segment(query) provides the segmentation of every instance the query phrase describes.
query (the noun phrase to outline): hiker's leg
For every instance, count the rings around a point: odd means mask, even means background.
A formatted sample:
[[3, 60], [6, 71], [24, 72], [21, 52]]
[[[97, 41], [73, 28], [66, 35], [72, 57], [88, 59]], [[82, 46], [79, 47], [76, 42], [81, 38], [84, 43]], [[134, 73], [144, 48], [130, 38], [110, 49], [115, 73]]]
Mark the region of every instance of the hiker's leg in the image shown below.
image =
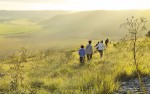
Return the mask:
[[89, 55], [88, 53], [87, 56], [87, 60], [90, 60]]
[[90, 59], [92, 59], [92, 54], [90, 54]]
[[82, 57], [82, 58], [84, 64], [85, 58], [85, 57]]
[[103, 57], [103, 50], [101, 50], [101, 57]]
[[82, 63], [82, 57], [80, 57], [80, 63]]
[[102, 50], [98, 51], [100, 52], [100, 57], [101, 59], [103, 55], [103, 51]]
[[100, 52], [100, 58], [102, 58], [102, 52]]
[[87, 61], [88, 59], [88, 53], [87, 55]]
[[101, 53], [99, 49], [98, 52], [100, 53], [100, 57], [101, 57]]

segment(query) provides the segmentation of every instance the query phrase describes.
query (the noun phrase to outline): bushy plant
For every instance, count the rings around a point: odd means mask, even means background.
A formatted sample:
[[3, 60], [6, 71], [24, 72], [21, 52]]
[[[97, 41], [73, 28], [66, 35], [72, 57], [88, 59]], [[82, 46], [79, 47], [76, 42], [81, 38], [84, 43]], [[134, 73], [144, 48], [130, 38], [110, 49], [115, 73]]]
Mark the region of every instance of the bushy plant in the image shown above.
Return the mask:
[[146, 35], [148, 37], [150, 37], [150, 29]]
[[27, 49], [23, 48], [21, 50], [13, 54], [9, 57], [10, 61], [7, 63], [9, 63], [11, 67], [10, 68], [10, 75], [12, 80], [10, 82], [10, 91], [14, 92], [15, 93], [21, 93], [24, 85], [23, 84], [23, 79], [24, 79], [23, 75], [24, 71], [23, 70], [24, 66], [21, 64], [24, 62], [26, 62], [27, 58]]
[[141, 85], [141, 87], [144, 93], [146, 94], [146, 91], [142, 82], [141, 77], [139, 66], [140, 60], [139, 62], [140, 58], [144, 57], [143, 56], [143, 46], [141, 45], [143, 41], [138, 40], [141, 38], [143, 32], [147, 30], [146, 26], [147, 20], [147, 19], [143, 17], [139, 18], [134, 18], [134, 15], [133, 17], [129, 19], [127, 18], [126, 22], [120, 25], [120, 27], [125, 28], [129, 33], [129, 35], [127, 35], [122, 39], [122, 43], [125, 48], [126, 46], [126, 52], [130, 52], [128, 51], [132, 52], [132, 57], [129, 57], [128, 54], [130, 53], [125, 54], [125, 55], [130, 61], [131, 62], [135, 65], [136, 70], [139, 80], [139, 81]]

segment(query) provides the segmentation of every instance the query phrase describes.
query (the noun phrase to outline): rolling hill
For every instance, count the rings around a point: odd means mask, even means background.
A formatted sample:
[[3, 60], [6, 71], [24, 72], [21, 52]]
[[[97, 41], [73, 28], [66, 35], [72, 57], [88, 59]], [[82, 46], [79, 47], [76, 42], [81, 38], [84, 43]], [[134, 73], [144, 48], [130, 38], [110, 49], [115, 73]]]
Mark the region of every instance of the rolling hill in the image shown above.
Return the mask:
[[[110, 11], [102, 10], [99, 10], [95, 11], [81, 11], [77, 12], [63, 11], [0, 11], [0, 20], [4, 20], [0, 22], [0, 36], [1, 54], [4, 53], [6, 54], [12, 50], [15, 50], [20, 48], [21, 47], [34, 48], [32, 49], [39, 48], [41, 49], [46, 48], [54, 48], [52, 47], [59, 48], [78, 47], [88, 41], [89, 39], [97, 41], [104, 40], [108, 38], [112, 41], [117, 41], [119, 40], [128, 33], [126, 30], [119, 28], [120, 24], [121, 24], [126, 21], [126, 19], [131, 17], [134, 16], [138, 18], [139, 17], [146, 17], [149, 21], [150, 17], [150, 10], [128, 10], [114, 11], [108, 10]], [[149, 23], [148, 21], [147, 26], [148, 32], [150, 27], [150, 25], [149, 27], [150, 21]], [[145, 35], [145, 33], [142, 34]]]
[[70, 14], [64, 15], [59, 15], [46, 20], [41, 22], [41, 24], [45, 30], [48, 30], [48, 32], [52, 32], [51, 29], [55, 31], [53, 31], [56, 35], [60, 35], [65, 37], [74, 38], [98, 39], [98, 40], [101, 39], [108, 37], [112, 39], [119, 39], [123, 37], [126, 33], [125, 31], [119, 28], [119, 25], [125, 21], [126, 19], [126, 18], [134, 16], [137, 17], [145, 17], [148, 19], [150, 19], [150, 11], [146, 10], [145, 11], [131, 10], [128, 10], [124, 11], [87, 11]]

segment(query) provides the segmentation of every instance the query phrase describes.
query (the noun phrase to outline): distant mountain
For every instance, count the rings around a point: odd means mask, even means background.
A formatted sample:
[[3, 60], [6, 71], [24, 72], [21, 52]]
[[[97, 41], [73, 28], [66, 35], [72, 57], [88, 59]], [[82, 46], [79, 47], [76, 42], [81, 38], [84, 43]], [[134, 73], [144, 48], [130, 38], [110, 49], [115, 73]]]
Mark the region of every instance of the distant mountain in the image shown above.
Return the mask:
[[[73, 39], [71, 38], [78, 39], [102, 39], [107, 38], [107, 37], [112, 39], [117, 40], [121, 38], [127, 33], [124, 29], [120, 29], [119, 26], [119, 25], [126, 21], [126, 19], [131, 17], [134, 16], [138, 18], [141, 17], [146, 17], [149, 21], [150, 19], [150, 10], [122, 10], [118, 11], [112, 10], [106, 11], [108, 10], [98, 10], [96, 11], [82, 11], [78, 12], [62, 11], [0, 11], [0, 21], [12, 19], [29, 19], [34, 22], [35, 20], [37, 24], [42, 26], [42, 28], [41, 32], [36, 32], [38, 33], [34, 35], [37, 36], [46, 38], [44, 37], [47, 37], [53, 39]], [[150, 22], [148, 22], [147, 25], [148, 29], [150, 29], [150, 25], [149, 27]]]
[[69, 11], [65, 12], [67, 11], [50, 11], [52, 10], [48, 11], [14, 11], [0, 10], [0, 19], [4, 18], [2, 19], [6, 18], [4, 19], [12, 19], [27, 18], [31, 18], [29, 19], [37, 18], [35, 19], [40, 18], [42, 19], [43, 17], [45, 19], [46, 18], [50, 18], [56, 15], [60, 15], [68, 13], [71, 13]]
[[120, 24], [121, 24], [126, 21], [127, 18], [131, 18], [133, 16], [137, 18], [142, 17], [146, 17], [148, 20], [148, 24], [147, 22], [146, 26], [148, 30], [144, 33], [147, 33], [150, 29], [150, 10], [128, 10], [112, 11], [99, 10], [95, 11], [82, 11], [78, 12], [60, 11], [0, 11], [0, 34], [1, 32], [0, 39], [1, 37], [0, 42], [1, 47], [0, 51], [0, 55], [8, 54], [9, 51], [19, 49], [22, 47], [24, 47], [36, 49], [50, 48], [51, 47], [57, 48], [72, 47], [74, 48], [84, 44], [85, 45], [89, 39], [93, 40], [93, 46], [98, 41], [107, 39], [108, 38], [112, 41], [119, 40], [127, 34], [128, 32], [127, 30], [119, 28]]
[[[139, 17], [146, 17], [149, 21], [150, 19], [150, 10], [133, 10], [115, 11], [111, 11], [99, 10], [97, 11], [83, 11], [75, 13], [69, 14], [57, 15], [51, 18], [41, 22], [40, 24], [43, 25], [44, 30], [47, 30], [47, 32], [54, 32], [55, 36], [57, 36], [61, 35], [61, 37], [76, 38], [96, 39], [100, 39], [108, 37], [108, 38], [115, 39], [119, 39], [123, 37], [127, 32], [125, 32], [125, 30], [119, 28], [119, 25], [126, 21], [126, 19], [131, 17], [134, 16], [138, 18]], [[148, 28], [150, 28], [150, 25], [149, 27], [150, 22], [146, 25], [148, 25]]]

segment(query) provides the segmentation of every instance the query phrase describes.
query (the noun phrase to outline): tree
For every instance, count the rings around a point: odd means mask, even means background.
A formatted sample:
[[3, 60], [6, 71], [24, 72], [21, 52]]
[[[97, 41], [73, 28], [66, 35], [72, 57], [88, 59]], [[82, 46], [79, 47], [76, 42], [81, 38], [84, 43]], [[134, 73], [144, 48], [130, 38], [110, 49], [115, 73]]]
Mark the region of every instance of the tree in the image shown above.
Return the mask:
[[9, 63], [11, 67], [10, 68], [10, 75], [12, 79], [10, 82], [10, 88], [11, 86], [10, 90], [11, 89], [10, 91], [16, 94], [21, 94], [19, 93], [24, 92], [22, 90], [26, 88], [24, 88], [23, 79], [24, 79], [23, 74], [24, 74], [23, 67], [25, 66], [21, 65], [24, 63], [22, 62], [26, 62], [27, 56], [27, 49], [25, 48], [21, 48], [21, 50], [9, 56], [9, 60], [10, 59], [7, 63]]
[[146, 35], [148, 37], [150, 37], [150, 29]]
[[132, 56], [131, 58], [127, 56], [130, 60], [135, 66], [135, 67], [138, 77], [141, 87], [144, 93], [146, 94], [146, 89], [145, 91], [144, 85], [142, 81], [139, 67], [139, 57], [140, 59], [143, 55], [141, 48], [142, 50], [142, 48], [140, 40], [141, 35], [142, 37], [142, 31], [143, 33], [146, 29], [147, 31], [146, 27], [147, 19], [143, 17], [139, 18], [135, 19], [137, 18], [134, 18], [134, 15], [133, 17], [129, 19], [127, 18], [126, 22], [120, 25], [121, 28], [124, 28], [129, 31], [129, 35], [125, 35], [127, 36], [122, 39], [126, 45], [125, 47], [129, 50], [127, 51], [131, 51], [132, 52]]

